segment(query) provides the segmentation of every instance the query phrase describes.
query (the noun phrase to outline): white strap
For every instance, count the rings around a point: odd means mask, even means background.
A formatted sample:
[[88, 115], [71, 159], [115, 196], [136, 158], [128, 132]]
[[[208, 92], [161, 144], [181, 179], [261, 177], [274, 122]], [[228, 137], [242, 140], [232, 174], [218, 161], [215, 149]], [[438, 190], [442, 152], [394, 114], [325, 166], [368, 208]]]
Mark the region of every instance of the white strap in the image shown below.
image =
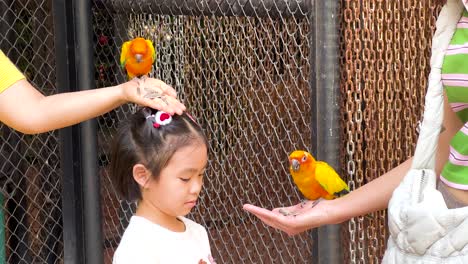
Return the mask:
[[443, 105], [444, 101], [443, 94], [443, 89], [441, 79], [441, 70], [446, 50], [456, 29], [457, 24], [461, 16], [464, 6], [461, 0], [449, 0], [440, 12], [439, 17], [436, 23], [436, 30], [432, 42], [431, 71], [429, 75], [429, 79], [427, 93], [425, 99], [425, 107], [423, 121], [421, 125], [419, 136], [412, 165], [412, 169], [435, 169], [435, 157], [439, 135], [441, 130], [443, 118]]

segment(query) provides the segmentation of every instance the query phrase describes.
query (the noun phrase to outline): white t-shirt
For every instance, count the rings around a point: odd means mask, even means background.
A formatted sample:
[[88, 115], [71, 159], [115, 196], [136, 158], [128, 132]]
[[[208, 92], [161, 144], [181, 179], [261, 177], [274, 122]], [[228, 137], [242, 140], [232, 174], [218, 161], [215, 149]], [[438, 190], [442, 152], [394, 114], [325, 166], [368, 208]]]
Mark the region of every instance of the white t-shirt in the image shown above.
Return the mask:
[[178, 217], [185, 224], [186, 230], [183, 232], [173, 232], [150, 221], [142, 217], [136, 216], [132, 216], [129, 224], [113, 257], [113, 264], [184, 264], [197, 264], [202, 260], [210, 264], [209, 257], [211, 254], [209, 242], [207, 233], [204, 227], [193, 221], [183, 217]]

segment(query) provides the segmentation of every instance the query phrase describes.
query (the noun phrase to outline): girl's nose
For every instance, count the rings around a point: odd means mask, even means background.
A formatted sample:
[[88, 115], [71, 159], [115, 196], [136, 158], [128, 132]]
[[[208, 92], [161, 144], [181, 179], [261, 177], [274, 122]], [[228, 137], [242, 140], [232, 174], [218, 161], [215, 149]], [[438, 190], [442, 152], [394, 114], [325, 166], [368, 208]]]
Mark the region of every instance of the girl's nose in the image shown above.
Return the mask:
[[203, 178], [201, 177], [197, 178], [199, 179], [194, 180], [192, 185], [191, 188], [191, 193], [195, 193], [198, 194], [200, 192], [203, 185]]

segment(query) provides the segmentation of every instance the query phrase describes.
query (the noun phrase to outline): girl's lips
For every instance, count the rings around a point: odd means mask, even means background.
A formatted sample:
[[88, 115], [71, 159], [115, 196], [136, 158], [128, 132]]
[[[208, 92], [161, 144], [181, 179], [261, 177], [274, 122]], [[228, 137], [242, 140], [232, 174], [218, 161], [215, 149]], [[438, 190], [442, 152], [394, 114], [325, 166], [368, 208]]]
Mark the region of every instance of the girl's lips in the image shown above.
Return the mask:
[[186, 204], [193, 206], [197, 205], [196, 204], [196, 200], [194, 200], [192, 201], [186, 202]]

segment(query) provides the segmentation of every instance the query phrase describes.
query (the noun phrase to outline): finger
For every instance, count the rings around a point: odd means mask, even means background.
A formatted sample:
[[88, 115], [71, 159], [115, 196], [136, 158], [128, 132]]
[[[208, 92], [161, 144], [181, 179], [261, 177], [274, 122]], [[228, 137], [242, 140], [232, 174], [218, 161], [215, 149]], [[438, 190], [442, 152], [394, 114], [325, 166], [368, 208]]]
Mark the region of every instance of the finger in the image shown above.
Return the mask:
[[259, 209], [263, 209], [258, 207], [250, 205], [244, 206], [246, 205], [243, 206], [248, 208], [246, 210], [252, 213], [264, 223], [274, 228], [282, 231], [287, 233], [288, 235], [292, 236], [297, 234], [298, 232], [289, 226], [291, 226], [291, 225], [290, 221], [294, 219], [297, 217], [293, 215], [285, 216], [279, 213], [277, 214], [275, 213], [263, 214], [263, 210], [257, 210]]
[[287, 217], [291, 217], [293, 215], [291, 214], [287, 216], [286, 216], [279, 211], [283, 210], [296, 214], [296, 211], [290, 209], [294, 209], [294, 206], [290, 207], [276, 208], [270, 211], [270, 210], [248, 204], [243, 205], [243, 209], [253, 214], [255, 214], [258, 218], [258, 216], [279, 222], [285, 220], [286, 220]]
[[155, 86], [161, 89], [162, 93], [174, 98], [178, 95], [177, 94], [176, 90], [169, 85], [164, 82], [160, 80], [155, 80], [156, 82]]
[[270, 210], [259, 207], [249, 204], [244, 204], [243, 207], [243, 209], [251, 213], [256, 214], [267, 215], [271, 213], [271, 211]]
[[173, 115], [175, 111], [171, 105], [167, 104], [162, 100], [158, 98], [151, 99], [147, 98], [143, 98], [144, 102], [143, 104], [154, 109], [155, 109], [171, 114], [169, 115]]
[[175, 98], [177, 95], [177, 93], [175, 89], [161, 80], [152, 78], [150, 78], [148, 79], [148, 83], [147, 85], [151, 87], [160, 89], [162, 93]]
[[278, 224], [276, 220], [269, 218], [271, 217], [266, 217], [262, 215], [260, 215], [253, 213], [253, 214], [265, 224], [272, 227], [277, 229], [281, 229]]
[[166, 112], [172, 115], [176, 113], [180, 115], [185, 110], [185, 106], [178, 101], [177, 99], [170, 97], [167, 97], [163, 98], [157, 98], [151, 99], [147, 98], [143, 98], [144, 102], [143, 104], [152, 108], [162, 111]]
[[291, 223], [289, 223], [291, 220], [295, 218], [295, 217], [296, 216], [292, 215], [285, 216], [281, 214], [276, 216], [268, 217], [261, 216], [255, 215], [266, 224], [274, 228], [282, 231], [287, 233], [287, 234], [291, 236], [297, 234], [297, 232], [292, 228], [291, 227]]
[[175, 111], [173, 112], [178, 113], [176, 114], [181, 115], [186, 109], [185, 105], [180, 102], [177, 98], [171, 97], [167, 97], [166, 99], [171, 108]]
[[170, 112], [172, 116], [175, 113], [179, 115], [181, 115], [185, 109], [185, 106], [181, 103], [175, 98], [171, 97], [168, 97], [164, 95], [160, 98], [155, 98], [154, 100], [160, 101], [163, 106], [163, 108], [159, 110], [165, 111], [169, 113]]
[[261, 219], [266, 217], [269, 215], [270, 211], [266, 209], [249, 204], [244, 204], [243, 207], [244, 210], [248, 211], [248, 212], [253, 214], [259, 218]]
[[177, 93], [175, 89], [171, 86], [167, 85], [168, 84], [163, 83], [162, 87], [163, 93], [167, 95], [175, 98], [177, 97]]
[[293, 206], [281, 207], [273, 209], [272, 211], [278, 211], [280, 209], [286, 210], [293, 211], [297, 209], [298, 209], [297, 205], [295, 205]]
[[265, 209], [251, 205], [244, 205], [244, 210], [245, 210], [253, 214], [265, 223], [273, 227], [278, 228], [278, 215], [275, 213], [266, 209]]

